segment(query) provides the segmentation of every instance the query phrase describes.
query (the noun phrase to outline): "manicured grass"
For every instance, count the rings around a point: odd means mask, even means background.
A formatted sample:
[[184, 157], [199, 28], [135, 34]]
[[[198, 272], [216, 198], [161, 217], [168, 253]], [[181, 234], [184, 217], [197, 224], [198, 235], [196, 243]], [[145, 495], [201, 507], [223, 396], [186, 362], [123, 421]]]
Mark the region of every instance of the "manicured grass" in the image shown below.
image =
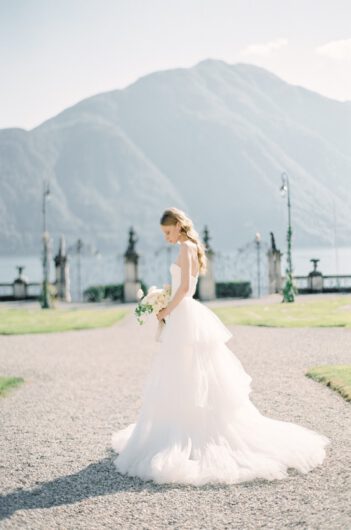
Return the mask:
[[351, 365], [325, 365], [323, 366], [318, 366], [310, 369], [306, 374], [309, 377], [319, 382], [321, 382], [340, 393], [347, 401], [351, 401]]
[[4, 309], [0, 309], [0, 334], [10, 335], [19, 334], [45, 333], [105, 327], [111, 326], [120, 320], [128, 313], [127, 309], [108, 308], [104, 309], [45, 309], [8, 308]]
[[24, 382], [25, 381], [21, 378], [15, 377], [10, 377], [0, 376], [0, 396], [4, 396], [7, 392], [9, 390], [14, 387], [15, 387]]
[[254, 304], [245, 306], [229, 307], [223, 307], [213, 308], [214, 311], [227, 326], [232, 324], [273, 327], [351, 327], [351, 297], [347, 296], [341, 297], [337, 296], [329, 299], [321, 299], [314, 301], [307, 301], [299, 300], [292, 303]]

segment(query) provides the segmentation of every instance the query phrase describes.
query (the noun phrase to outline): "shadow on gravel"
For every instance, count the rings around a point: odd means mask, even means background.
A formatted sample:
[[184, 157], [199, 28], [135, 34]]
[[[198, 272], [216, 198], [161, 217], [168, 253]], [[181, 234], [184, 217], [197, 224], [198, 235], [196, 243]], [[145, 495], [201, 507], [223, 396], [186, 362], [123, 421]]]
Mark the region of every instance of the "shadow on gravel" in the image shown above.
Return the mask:
[[[118, 473], [113, 463], [113, 457], [109, 456], [104, 459], [90, 465], [74, 474], [69, 475], [47, 482], [42, 483], [30, 490], [18, 489], [6, 495], [0, 497], [0, 520], [11, 517], [16, 511], [48, 508], [76, 503], [85, 499], [127, 491], [136, 491], [146, 490], [158, 492], [177, 489], [190, 490], [195, 486], [178, 484], [156, 484], [152, 481], [144, 481], [135, 477], [124, 476]], [[208, 484], [195, 489], [212, 490], [230, 488], [230, 485], [216, 484]], [[240, 487], [257, 487], [257, 480], [250, 483], [242, 483]]]

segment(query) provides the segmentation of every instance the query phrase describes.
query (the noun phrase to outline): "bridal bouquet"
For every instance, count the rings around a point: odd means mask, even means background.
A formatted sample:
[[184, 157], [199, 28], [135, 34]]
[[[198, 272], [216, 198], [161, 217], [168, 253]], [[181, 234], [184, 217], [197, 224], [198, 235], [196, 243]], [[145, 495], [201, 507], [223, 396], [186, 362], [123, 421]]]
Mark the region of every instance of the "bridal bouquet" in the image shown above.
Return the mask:
[[[140, 325], [144, 324], [144, 321], [148, 314], [153, 312], [156, 314], [161, 310], [166, 307], [169, 301], [171, 294], [171, 287], [169, 284], [165, 284], [162, 289], [155, 286], [151, 286], [148, 290], [148, 292], [144, 297], [144, 293], [142, 289], [139, 289], [137, 293], [137, 297], [139, 300], [138, 304], [135, 310], [135, 315]], [[157, 341], [163, 328], [166, 322], [163, 318], [159, 323], [156, 338]]]

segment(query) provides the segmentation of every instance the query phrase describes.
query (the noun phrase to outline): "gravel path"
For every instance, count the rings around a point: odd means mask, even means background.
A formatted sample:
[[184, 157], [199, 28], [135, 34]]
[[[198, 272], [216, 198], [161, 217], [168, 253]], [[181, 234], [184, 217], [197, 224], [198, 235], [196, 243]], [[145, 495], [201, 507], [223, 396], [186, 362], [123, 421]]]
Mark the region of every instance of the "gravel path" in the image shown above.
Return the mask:
[[351, 406], [332, 390], [305, 377], [303, 372], [310, 366], [328, 363], [349, 363], [351, 356], [351, 329], [274, 329], [233, 326], [234, 337], [228, 344], [253, 378], [251, 399], [263, 414], [279, 419], [295, 422], [318, 431], [331, 438], [324, 463], [306, 475], [290, 470], [288, 479], [274, 482], [259, 480], [230, 486], [210, 485], [201, 487], [161, 485], [121, 476], [116, 472], [109, 447], [111, 432], [134, 420], [140, 405], [140, 392], [154, 352], [159, 345], [152, 340], [157, 325], [154, 320], [139, 329], [132, 314], [112, 328], [41, 335], [13, 336], [0, 336], [0, 365], [2, 374], [22, 376], [27, 382], [0, 400], [1, 418], [0, 468], [2, 528], [61, 529], [201, 529], [283, 529], [288, 528], [345, 530], [351, 528]]

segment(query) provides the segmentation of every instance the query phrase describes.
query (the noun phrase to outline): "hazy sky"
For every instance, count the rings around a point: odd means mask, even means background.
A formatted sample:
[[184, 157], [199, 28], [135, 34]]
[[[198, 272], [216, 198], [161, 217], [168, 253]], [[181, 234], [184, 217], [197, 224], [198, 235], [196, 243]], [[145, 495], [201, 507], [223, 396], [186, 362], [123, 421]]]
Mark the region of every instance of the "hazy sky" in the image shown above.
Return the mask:
[[66, 108], [90, 95], [126, 86], [141, 76], [156, 70], [191, 66], [208, 57], [225, 60], [230, 63], [243, 62], [257, 64], [270, 70], [290, 83], [301, 85], [332, 98], [343, 100], [351, 98], [351, 0], [69, 0], [0, 0], [0, 128], [13, 126], [31, 128]]

